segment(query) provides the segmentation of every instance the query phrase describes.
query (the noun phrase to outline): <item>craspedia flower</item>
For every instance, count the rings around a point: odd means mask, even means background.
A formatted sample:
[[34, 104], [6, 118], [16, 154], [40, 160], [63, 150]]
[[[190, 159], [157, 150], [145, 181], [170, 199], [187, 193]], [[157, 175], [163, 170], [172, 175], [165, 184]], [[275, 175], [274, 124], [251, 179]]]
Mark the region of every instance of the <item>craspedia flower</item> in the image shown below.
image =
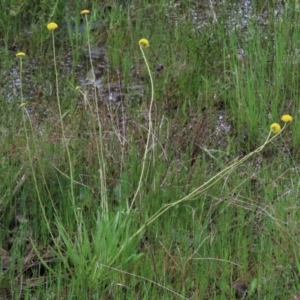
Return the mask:
[[139, 44], [142, 48], [146, 48], [149, 47], [149, 41], [147, 39], [143, 38], [139, 40]]
[[84, 10], [83, 10], [79, 13], [83, 15], [85, 14], [89, 14], [90, 12], [90, 11], [86, 9]]
[[26, 102], [22, 102], [19, 107], [20, 108], [24, 107], [27, 103]]
[[293, 119], [290, 115], [286, 114], [287, 115], [283, 115], [281, 118], [282, 121], [286, 123], [291, 122]]
[[271, 123], [270, 129], [272, 133], [277, 134], [281, 131], [281, 126], [277, 123], [273, 123], [272, 125]]
[[26, 54], [23, 52], [18, 52], [17, 54], [16, 52], [16, 57], [24, 57]]
[[47, 29], [51, 31], [57, 29], [58, 27], [57, 23], [53, 22], [51, 22], [47, 25]]

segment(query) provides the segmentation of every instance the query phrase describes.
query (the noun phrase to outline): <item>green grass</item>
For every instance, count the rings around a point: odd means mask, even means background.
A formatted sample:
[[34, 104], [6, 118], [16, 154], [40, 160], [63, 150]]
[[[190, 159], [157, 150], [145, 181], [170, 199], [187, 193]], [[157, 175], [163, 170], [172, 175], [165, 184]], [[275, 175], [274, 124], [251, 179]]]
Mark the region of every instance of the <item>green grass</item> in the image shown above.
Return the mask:
[[[292, 0], [280, 9], [280, 16], [274, 17], [273, 9], [279, 5], [276, 1], [253, 4], [253, 13], [245, 27], [232, 26], [236, 1], [214, 7], [197, 5], [194, 1], [183, 1], [177, 6], [166, 1], [140, 1], [120, 7], [119, 1], [106, 2], [99, 8], [97, 2], [89, 1], [84, 8], [79, 1], [42, 1], [35, 3], [17, 0], [0, 2], [1, 75], [0, 164], [0, 235], [2, 270], [0, 274], [0, 299], [236, 299], [235, 283], [247, 283], [249, 292], [243, 299], [288, 299], [299, 292], [299, 212], [298, 208], [299, 188], [299, 125], [297, 120], [299, 91], [298, 60], [299, 12]], [[264, 144], [273, 121], [282, 124], [280, 117], [287, 113], [295, 118], [282, 133], [235, 168], [225, 169]], [[151, 46], [144, 50], [154, 80], [154, 103], [150, 114], [151, 87], [149, 75], [138, 42], [142, 38], [148, 38]], [[80, 25], [84, 24], [79, 11], [88, 8], [92, 12], [86, 19], [103, 24], [91, 31], [76, 35]], [[54, 32], [57, 72], [54, 67], [52, 37], [46, 26], [50, 20], [60, 24]], [[94, 68], [97, 80], [86, 86], [81, 81]], [[225, 170], [224, 176], [205, 189], [202, 185]], [[14, 56], [19, 51], [26, 52], [20, 71], [20, 60]], [[90, 60], [89, 46], [99, 56]], [[264, 24], [256, 17], [263, 15]], [[204, 9], [208, 18], [202, 20]], [[244, 57], [238, 56], [239, 51], [244, 51]], [[213, 11], [217, 19], [213, 21]]]

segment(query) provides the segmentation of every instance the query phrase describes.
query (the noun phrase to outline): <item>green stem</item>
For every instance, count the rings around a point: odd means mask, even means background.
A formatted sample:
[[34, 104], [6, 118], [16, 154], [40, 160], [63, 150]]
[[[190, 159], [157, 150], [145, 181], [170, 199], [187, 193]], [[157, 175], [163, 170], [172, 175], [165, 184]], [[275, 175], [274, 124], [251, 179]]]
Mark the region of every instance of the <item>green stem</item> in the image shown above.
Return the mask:
[[68, 158], [70, 173], [70, 178], [71, 196], [74, 213], [77, 223], [78, 223], [76, 206], [75, 205], [74, 185], [73, 174], [73, 169], [70, 152], [65, 134], [65, 128], [62, 115], [60, 98], [59, 91], [59, 86], [58, 73], [56, 59], [55, 42], [54, 35], [54, 31], [52, 30], [53, 51], [53, 58], [55, 71], [56, 87], [56, 94], [59, 112], [60, 122], [62, 130], [62, 134]]
[[[152, 109], [154, 101], [154, 87], [152, 75], [150, 70], [149, 65], [143, 50], [142, 46], [140, 46], [140, 49], [142, 53], [148, 72], [150, 78], [151, 86], [151, 99], [148, 114], [149, 124], [148, 128], [148, 132], [145, 150], [142, 163], [142, 167], [140, 176], [138, 186], [134, 195], [133, 199], [131, 203], [130, 210], [131, 210], [135, 202], [141, 188], [146, 165], [147, 157], [150, 147], [149, 147], [151, 135], [153, 131], [152, 114]], [[153, 145], [154, 147], [154, 143], [153, 141]]]

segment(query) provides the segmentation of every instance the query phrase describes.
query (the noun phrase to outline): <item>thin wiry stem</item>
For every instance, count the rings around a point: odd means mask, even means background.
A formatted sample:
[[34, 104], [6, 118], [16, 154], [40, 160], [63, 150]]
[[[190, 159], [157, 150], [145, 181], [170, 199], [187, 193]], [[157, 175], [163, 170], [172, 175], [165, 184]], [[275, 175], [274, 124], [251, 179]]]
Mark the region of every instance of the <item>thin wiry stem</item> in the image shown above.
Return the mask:
[[74, 213], [77, 223], [78, 223], [77, 217], [77, 213], [75, 203], [74, 187], [73, 174], [73, 169], [70, 152], [65, 134], [65, 128], [62, 115], [60, 97], [59, 90], [59, 86], [58, 73], [56, 59], [55, 42], [54, 33], [52, 29], [53, 54], [53, 59], [55, 71], [56, 87], [56, 94], [59, 112], [60, 122], [62, 131], [63, 141], [64, 142], [67, 153], [69, 165], [70, 173], [70, 180], [71, 196]]
[[[103, 217], [107, 218], [108, 214], [108, 204], [106, 186], [106, 168], [104, 154], [103, 139], [102, 124], [100, 119], [99, 112], [97, 92], [96, 81], [91, 51], [91, 46], [89, 32], [87, 14], [85, 14], [86, 30], [88, 42], [88, 46], [90, 65], [93, 78], [94, 99], [95, 103], [99, 133], [98, 141], [96, 142], [98, 161], [100, 169], [99, 169], [101, 201], [101, 205], [102, 209]], [[94, 124], [94, 131], [96, 134], [96, 127]], [[91, 114], [93, 111], [91, 108]]]
[[149, 74], [151, 85], [151, 99], [148, 114], [148, 121], [149, 123], [148, 128], [148, 132], [145, 150], [142, 163], [142, 167], [140, 176], [138, 186], [135, 192], [133, 199], [131, 203], [130, 209], [132, 209], [140, 190], [142, 185], [142, 182], [145, 170], [148, 152], [149, 152], [150, 148], [149, 143], [150, 145], [150, 140], [153, 129], [152, 114], [152, 109], [154, 101], [154, 87], [152, 75], [149, 66], [148, 62], [144, 53], [143, 48], [141, 45], [140, 48]]
[[30, 149], [28, 131], [27, 131], [25, 115], [26, 114], [29, 120], [32, 132], [33, 132], [33, 129], [32, 124], [30, 120], [30, 116], [25, 106], [23, 96], [22, 74], [22, 59], [20, 56], [20, 90], [21, 104], [20, 106], [23, 112], [23, 119], [24, 129], [26, 141], [27, 150], [29, 154], [30, 165], [35, 188], [37, 193], [37, 196], [44, 220], [45, 220], [46, 226], [51, 237], [53, 242], [55, 242], [55, 240], [52, 232], [51, 229], [49, 221], [46, 215], [45, 208], [42, 202], [40, 192], [38, 187], [36, 174], [34, 166], [33, 156]]

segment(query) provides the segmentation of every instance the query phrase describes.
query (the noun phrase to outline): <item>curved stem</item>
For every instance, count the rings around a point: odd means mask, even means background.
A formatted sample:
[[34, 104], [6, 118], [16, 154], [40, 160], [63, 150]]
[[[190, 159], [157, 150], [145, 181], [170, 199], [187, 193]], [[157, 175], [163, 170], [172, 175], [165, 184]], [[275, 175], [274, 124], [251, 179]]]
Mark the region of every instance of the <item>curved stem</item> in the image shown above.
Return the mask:
[[151, 86], [151, 97], [149, 109], [148, 114], [149, 124], [148, 128], [148, 132], [145, 150], [142, 163], [142, 167], [140, 176], [138, 186], [134, 195], [133, 199], [131, 203], [130, 210], [131, 210], [136, 200], [138, 194], [141, 188], [146, 165], [146, 163], [148, 152], [150, 149], [150, 145], [149, 147], [152, 131], [153, 131], [152, 114], [152, 109], [154, 101], [154, 87], [152, 75], [150, 70], [149, 65], [143, 50], [142, 46], [140, 46], [140, 49], [142, 53], [148, 72], [150, 78]]

